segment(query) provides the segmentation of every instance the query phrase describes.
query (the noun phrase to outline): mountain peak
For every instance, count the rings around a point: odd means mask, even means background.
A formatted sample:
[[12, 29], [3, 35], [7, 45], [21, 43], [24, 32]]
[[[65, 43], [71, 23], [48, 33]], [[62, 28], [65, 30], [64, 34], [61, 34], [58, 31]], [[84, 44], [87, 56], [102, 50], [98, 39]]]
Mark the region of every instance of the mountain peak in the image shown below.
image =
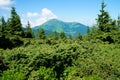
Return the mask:
[[51, 19], [46, 22], [63, 22], [63, 21], [56, 19]]
[[73, 37], [77, 37], [75, 36], [79, 33], [84, 34], [86, 34], [87, 26], [86, 26], [83, 24], [75, 22], [65, 22], [60, 20], [54, 19], [52, 19], [43, 24], [39, 26], [34, 27], [33, 30], [37, 30], [41, 28], [42, 28], [46, 31], [53, 33], [55, 31], [57, 31], [59, 33], [63, 31], [67, 34], [65, 35], [72, 35]]

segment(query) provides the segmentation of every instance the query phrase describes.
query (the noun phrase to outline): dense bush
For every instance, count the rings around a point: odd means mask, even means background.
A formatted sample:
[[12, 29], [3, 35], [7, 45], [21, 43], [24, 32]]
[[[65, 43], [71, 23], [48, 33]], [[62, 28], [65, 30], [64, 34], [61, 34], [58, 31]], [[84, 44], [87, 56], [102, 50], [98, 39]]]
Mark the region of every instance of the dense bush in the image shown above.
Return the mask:
[[[67, 43], [65, 44], [64, 42], [58, 43], [60, 41], [57, 41], [57, 44], [52, 46], [43, 42], [42, 45], [41, 43], [40, 45], [38, 40], [31, 40], [28, 42], [30, 42], [29, 46], [22, 46], [18, 48], [15, 48], [11, 50], [7, 49], [8, 50], [0, 50], [0, 55], [4, 57], [4, 63], [7, 63], [7, 66], [10, 68], [6, 71], [3, 71], [1, 74], [1, 79], [4, 80], [8, 78], [11, 79], [16, 79], [25, 80], [23, 79], [33, 80], [33, 79], [37, 80], [41, 79], [46, 80], [59, 79], [64, 80], [62, 79], [69, 80], [74, 80], [72, 79], [79, 80], [90, 80], [88, 79], [95, 80], [107, 79], [114, 80], [119, 80], [120, 78], [120, 63], [119, 65], [120, 59], [119, 61], [120, 56], [119, 51], [120, 45], [118, 44], [98, 43], [96, 43], [92, 41], [85, 42], [81, 41], [82, 42], [78, 43], [73, 40], [72, 41], [72, 45], [71, 43]], [[19, 74], [21, 75], [16, 75]]]

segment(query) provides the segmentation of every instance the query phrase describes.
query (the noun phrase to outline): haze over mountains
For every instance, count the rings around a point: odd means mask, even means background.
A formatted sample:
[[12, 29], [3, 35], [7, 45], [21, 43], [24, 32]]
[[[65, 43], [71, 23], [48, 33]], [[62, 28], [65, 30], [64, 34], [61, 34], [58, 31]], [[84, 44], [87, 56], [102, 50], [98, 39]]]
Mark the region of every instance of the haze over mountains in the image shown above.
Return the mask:
[[44, 29], [46, 34], [51, 34], [55, 31], [57, 31], [59, 33], [64, 31], [67, 36], [70, 35], [72, 35], [72, 37], [76, 37], [78, 33], [80, 33], [84, 35], [85, 33], [86, 35], [87, 26], [83, 24], [75, 22], [65, 22], [60, 20], [54, 19], [52, 19], [43, 24], [38, 26], [36, 26], [33, 28], [31, 29], [34, 31], [35, 35], [39, 28], [40, 30], [40, 28]]

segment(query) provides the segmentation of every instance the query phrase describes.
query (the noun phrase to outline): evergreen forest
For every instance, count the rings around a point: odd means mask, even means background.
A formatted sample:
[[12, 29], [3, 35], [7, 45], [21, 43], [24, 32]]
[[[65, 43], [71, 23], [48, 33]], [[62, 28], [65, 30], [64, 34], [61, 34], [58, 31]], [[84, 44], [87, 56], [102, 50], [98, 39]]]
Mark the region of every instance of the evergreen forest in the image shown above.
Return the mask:
[[31, 28], [30, 22], [26, 23], [26, 29], [24, 30], [19, 16], [14, 7], [12, 7], [11, 12], [10, 18], [6, 19], [8, 20], [6, 21], [3, 15], [0, 19], [0, 80], [120, 80], [120, 16], [118, 16], [118, 19], [113, 19], [111, 18], [109, 12], [105, 11], [106, 5], [104, 2], [102, 2], [100, 11], [96, 20], [97, 22], [95, 26], [94, 24], [91, 30], [88, 26], [87, 31], [87, 32], [84, 36], [80, 33], [74, 38], [73, 39], [71, 35], [67, 36], [64, 32], [59, 33], [55, 31], [54, 33], [49, 35], [45, 35], [45, 31], [42, 28], [37, 31], [36, 36], [34, 33]]

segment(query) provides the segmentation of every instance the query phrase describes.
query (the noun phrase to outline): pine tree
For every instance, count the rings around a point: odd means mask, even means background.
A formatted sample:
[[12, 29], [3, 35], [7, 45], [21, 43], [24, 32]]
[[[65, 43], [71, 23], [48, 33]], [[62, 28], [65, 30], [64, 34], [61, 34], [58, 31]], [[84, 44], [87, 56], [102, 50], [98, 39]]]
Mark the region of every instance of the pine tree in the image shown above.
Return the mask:
[[119, 26], [117, 25], [117, 21], [116, 20], [112, 20], [110, 25], [111, 27], [111, 31], [118, 31], [119, 30]]
[[46, 38], [45, 34], [44, 29], [42, 29], [42, 28], [38, 30], [37, 34], [37, 38], [44, 39]]
[[102, 2], [100, 13], [98, 16], [97, 23], [98, 29], [98, 33], [95, 37], [98, 39], [102, 40], [103, 42], [107, 42], [112, 43], [116, 42], [116, 41], [118, 37], [117, 34], [119, 33], [118, 29], [119, 31], [119, 26], [118, 28], [119, 23], [118, 25], [119, 19], [116, 23], [116, 20], [112, 20], [110, 17], [109, 13], [103, 9], [107, 6], [103, 3], [105, 2]]
[[120, 30], [120, 16], [118, 16], [117, 25]]
[[90, 32], [90, 28], [88, 26], [87, 28], [87, 34], [91, 33]]
[[107, 11], [106, 11], [103, 9], [107, 6], [103, 3], [105, 2], [102, 2], [100, 13], [102, 13], [98, 15], [97, 24], [99, 28], [100, 31], [106, 32], [110, 32], [111, 30], [111, 26], [109, 26], [111, 21], [111, 19]]
[[76, 40], [82, 40], [83, 38], [81, 33], [78, 33], [77, 37], [76, 35]]
[[33, 38], [34, 37], [34, 33], [32, 31], [30, 27], [30, 24], [28, 20], [28, 23], [26, 27], [25, 36], [25, 38]]
[[69, 38], [71, 41], [72, 39], [72, 35], [70, 33]]
[[55, 31], [54, 30], [53, 39], [58, 40], [58, 33]]
[[11, 12], [11, 18], [8, 19], [8, 25], [7, 26], [10, 34], [11, 33], [13, 35], [15, 35], [23, 37], [23, 33], [21, 21], [19, 16], [16, 12], [14, 7], [12, 7]]
[[5, 35], [5, 34], [6, 23], [4, 17], [2, 16], [1, 20], [0, 23], [1, 21], [0, 26], [0, 31], [1, 35]]
[[66, 39], [66, 36], [64, 32], [61, 32], [60, 35], [61, 40], [62, 39]]
[[7, 48], [11, 48], [11, 43], [9, 39], [10, 38], [5, 37], [7, 36], [7, 32], [6, 34], [7, 30], [6, 29], [7, 25], [3, 16], [0, 21], [0, 48], [6, 49]]

